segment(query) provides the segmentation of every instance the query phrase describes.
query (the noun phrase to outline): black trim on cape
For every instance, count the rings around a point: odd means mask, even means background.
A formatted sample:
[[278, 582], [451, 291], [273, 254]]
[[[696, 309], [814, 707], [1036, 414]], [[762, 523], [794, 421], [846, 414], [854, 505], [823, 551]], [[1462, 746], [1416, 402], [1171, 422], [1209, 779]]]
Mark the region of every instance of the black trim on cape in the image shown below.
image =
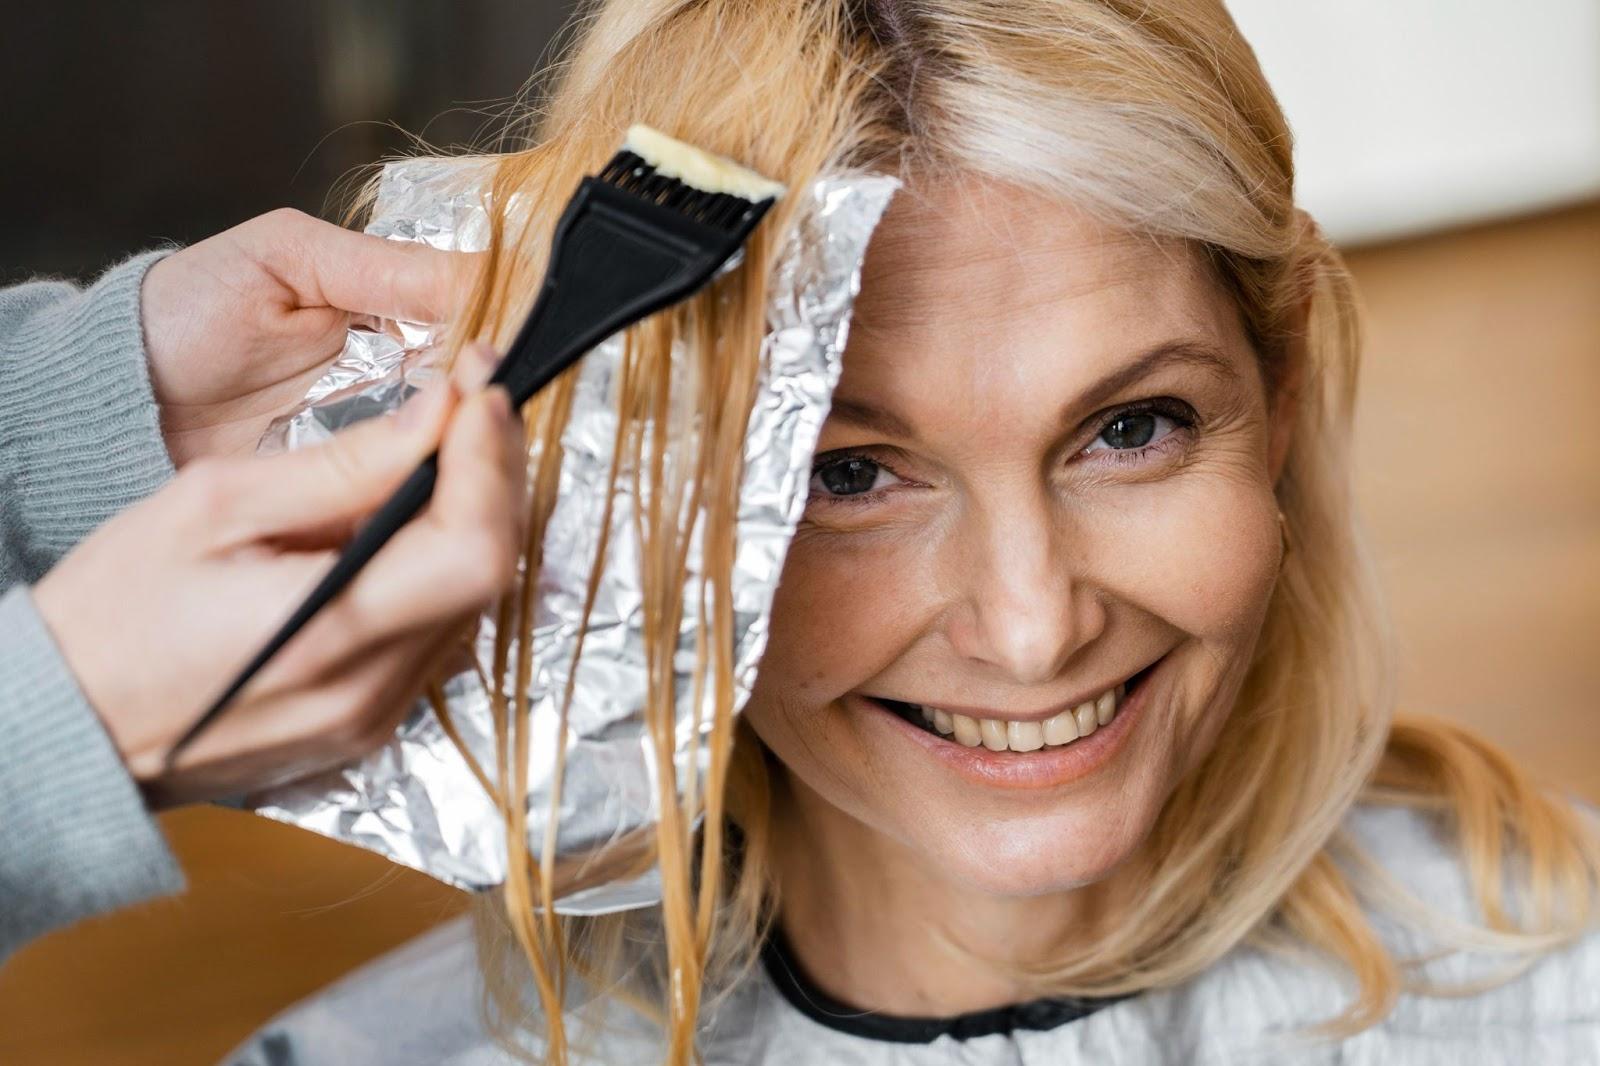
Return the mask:
[[831, 997], [812, 982], [795, 961], [781, 931], [774, 925], [760, 951], [766, 974], [787, 1002], [802, 1014], [827, 1028], [867, 1039], [906, 1044], [929, 1044], [944, 1036], [959, 1041], [1022, 1030], [1045, 1031], [1070, 1023], [1129, 997], [1085, 998], [1045, 998], [1014, 1005], [942, 1017], [913, 1017], [888, 1015], [855, 1009]]

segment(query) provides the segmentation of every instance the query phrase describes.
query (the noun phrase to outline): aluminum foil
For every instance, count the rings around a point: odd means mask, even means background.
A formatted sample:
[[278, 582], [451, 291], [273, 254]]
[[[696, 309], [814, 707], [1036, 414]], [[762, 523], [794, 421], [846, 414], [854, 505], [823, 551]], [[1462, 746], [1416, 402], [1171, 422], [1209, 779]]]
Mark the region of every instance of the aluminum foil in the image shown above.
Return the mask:
[[[539, 855], [550, 815], [556, 743], [566, 745], [566, 767], [557, 826], [557, 857], [597, 871], [659, 820], [653, 752], [644, 723], [645, 674], [638, 551], [630, 483], [618, 483], [607, 557], [579, 663], [565, 737], [558, 736], [559, 701], [568, 677], [605, 500], [593, 487], [607, 484], [617, 416], [612, 400], [623, 345], [614, 337], [584, 356], [564, 444], [559, 496], [547, 530], [534, 629], [534, 669], [526, 714], [530, 715], [529, 850]], [[866, 244], [898, 183], [887, 176], [827, 177], [791, 194], [806, 197], [771, 280], [761, 379], [745, 442], [733, 581], [735, 707], [747, 699], [766, 640], [773, 593], [808, 490], [811, 455], [838, 376]], [[245, 803], [261, 814], [372, 850], [459, 887], [478, 890], [502, 883], [506, 869], [503, 821], [425, 699], [421, 700], [385, 747], [356, 763], [251, 797]], [[365, 417], [394, 409], [433, 372], [434, 329], [426, 324], [387, 322], [351, 330], [343, 351], [298, 409], [269, 429], [262, 451], [303, 447]], [[480, 251], [488, 240], [480, 161], [410, 160], [385, 169], [368, 233], [455, 250]], [[695, 536], [691, 546], [676, 669], [678, 721], [674, 759], [682, 782], [694, 751], [693, 668], [703, 578]], [[495, 766], [490, 699], [476, 671], [467, 670], [444, 684], [449, 714], [466, 746], [485, 769]], [[560, 901], [564, 913], [593, 914], [651, 904], [660, 900], [659, 877], [653, 871], [628, 880], [601, 880]], [[495, 618], [486, 615], [475, 645], [481, 670], [491, 677]], [[708, 752], [699, 747], [702, 780]]]

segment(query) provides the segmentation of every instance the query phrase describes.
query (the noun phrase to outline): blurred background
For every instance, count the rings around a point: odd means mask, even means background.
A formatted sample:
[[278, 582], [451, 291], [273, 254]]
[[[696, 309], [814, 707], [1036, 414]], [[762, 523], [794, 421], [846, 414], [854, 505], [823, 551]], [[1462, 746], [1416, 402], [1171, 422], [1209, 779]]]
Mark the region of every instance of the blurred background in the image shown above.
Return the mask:
[[[1230, 0], [1295, 126], [1303, 202], [1347, 251], [1370, 316], [1358, 441], [1360, 491], [1399, 631], [1403, 709], [1467, 721], [1529, 763], [1551, 784], [1600, 802], [1600, 201], [1600, 0], [1343, 0], [1339, 5]], [[42, 273], [88, 278], [123, 255], [167, 241], [188, 243], [283, 204], [338, 218], [341, 180], [420, 135], [441, 148], [482, 141], [546, 55], [572, 4], [523, 0], [146, 0], [137, 4], [55, 0], [48, 4], [6, 4], [0, 59], [6, 154], [0, 197], [9, 215], [0, 240], [0, 285]], [[271, 1014], [376, 954], [462, 910], [459, 894], [368, 854], [234, 811], [194, 808], [162, 819], [191, 879], [188, 895], [97, 920], [37, 942], [0, 970], [0, 1063], [180, 1064], [213, 1062]]]

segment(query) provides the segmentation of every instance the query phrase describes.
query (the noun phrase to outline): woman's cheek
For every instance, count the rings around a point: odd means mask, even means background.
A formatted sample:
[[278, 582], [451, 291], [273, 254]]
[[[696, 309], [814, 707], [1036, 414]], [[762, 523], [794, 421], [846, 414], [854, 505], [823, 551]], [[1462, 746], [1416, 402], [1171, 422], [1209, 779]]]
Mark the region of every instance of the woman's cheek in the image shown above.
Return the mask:
[[1145, 549], [1136, 565], [1124, 565], [1119, 578], [1107, 583], [1110, 592], [1173, 629], [1175, 665], [1167, 708], [1169, 730], [1182, 740], [1167, 749], [1162, 796], [1209, 753], [1225, 726], [1253, 658], [1277, 574], [1280, 549], [1276, 503], [1269, 486], [1238, 478], [1192, 479], [1182, 490], [1166, 493], [1139, 517]]
[[1218, 477], [1192, 480], [1165, 493], [1150, 492], [1138, 507], [1123, 509], [1123, 531], [1113, 533], [1098, 552], [1107, 591], [1192, 637], [1229, 644], [1254, 642], [1276, 579], [1281, 550], [1276, 502], [1269, 487]]
[[907, 614], [905, 568], [899, 565], [892, 545], [852, 545], [849, 537], [826, 535], [807, 537], [803, 532], [792, 545], [774, 598], [768, 644], [760, 665], [751, 704], [772, 702], [771, 696], [797, 711], [817, 708], [858, 686], [892, 662], [904, 645], [898, 620]]

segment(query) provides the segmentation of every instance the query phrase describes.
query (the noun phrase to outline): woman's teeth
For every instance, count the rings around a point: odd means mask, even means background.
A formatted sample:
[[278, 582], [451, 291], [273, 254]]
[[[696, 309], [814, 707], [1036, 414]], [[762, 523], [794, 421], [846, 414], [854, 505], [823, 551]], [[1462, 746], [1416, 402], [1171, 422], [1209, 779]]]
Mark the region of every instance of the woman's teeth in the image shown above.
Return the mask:
[[1023, 721], [987, 718], [975, 718], [919, 704], [901, 704], [917, 712], [931, 729], [967, 747], [982, 746], [992, 751], [1008, 750], [1024, 753], [1066, 744], [1089, 735], [1112, 720], [1125, 694], [1125, 686], [1119, 684], [1116, 688], [1043, 721]]

